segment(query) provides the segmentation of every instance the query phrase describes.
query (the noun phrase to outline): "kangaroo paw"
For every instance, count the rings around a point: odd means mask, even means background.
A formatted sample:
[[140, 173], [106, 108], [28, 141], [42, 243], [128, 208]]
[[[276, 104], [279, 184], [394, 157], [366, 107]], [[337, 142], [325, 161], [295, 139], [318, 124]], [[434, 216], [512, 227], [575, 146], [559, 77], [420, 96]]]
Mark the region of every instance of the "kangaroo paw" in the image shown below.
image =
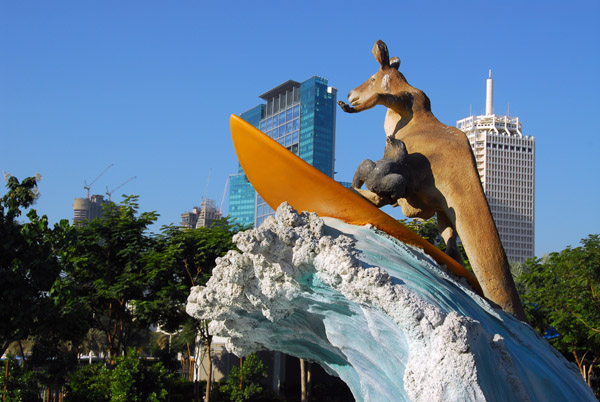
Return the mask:
[[342, 101], [338, 101], [338, 103], [344, 112], [349, 113], [355, 113], [358, 111], [351, 106]]
[[362, 189], [353, 188], [352, 190], [356, 192], [379, 208], [380, 208], [386, 205], [390, 205], [394, 203], [394, 201], [388, 197], [383, 197], [370, 191]]

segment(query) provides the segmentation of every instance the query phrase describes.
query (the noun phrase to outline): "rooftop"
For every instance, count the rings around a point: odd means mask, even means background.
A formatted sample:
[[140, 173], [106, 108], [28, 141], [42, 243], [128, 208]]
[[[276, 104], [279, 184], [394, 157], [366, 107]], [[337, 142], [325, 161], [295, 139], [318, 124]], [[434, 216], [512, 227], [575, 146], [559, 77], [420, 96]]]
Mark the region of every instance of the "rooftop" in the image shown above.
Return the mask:
[[286, 93], [286, 92], [294, 87], [299, 87], [300, 83], [297, 82], [292, 80], [289, 80], [270, 90], [259, 96], [263, 100], [267, 101], [282, 93]]

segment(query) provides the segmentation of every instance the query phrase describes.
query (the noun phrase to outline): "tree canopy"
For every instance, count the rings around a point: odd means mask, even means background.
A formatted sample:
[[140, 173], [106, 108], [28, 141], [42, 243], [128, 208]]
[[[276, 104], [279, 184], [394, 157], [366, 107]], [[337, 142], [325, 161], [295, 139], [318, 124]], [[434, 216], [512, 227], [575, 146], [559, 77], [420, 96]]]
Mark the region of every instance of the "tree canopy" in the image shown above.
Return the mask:
[[580, 247], [567, 247], [564, 251], [551, 253], [547, 257], [530, 259], [526, 262], [523, 274], [519, 277], [523, 290], [521, 294], [528, 317], [533, 326], [548, 339], [563, 354], [572, 356], [579, 368], [584, 379], [591, 385], [593, 369], [598, 367], [600, 356], [600, 235], [593, 234], [582, 240]]
[[29, 177], [20, 182], [14, 176], [7, 176], [7, 185], [8, 191], [0, 200], [0, 306], [0, 354], [1, 356], [12, 342], [21, 340], [40, 332], [48, 321], [44, 318], [54, 315], [53, 306], [49, 293], [61, 270], [59, 261], [56, 255], [57, 239], [64, 228], [64, 222], [53, 229], [49, 227], [47, 216], [39, 216], [32, 208], [27, 214], [28, 221], [24, 223], [18, 221], [19, 216], [32, 205], [37, 197], [37, 182], [39, 178]]

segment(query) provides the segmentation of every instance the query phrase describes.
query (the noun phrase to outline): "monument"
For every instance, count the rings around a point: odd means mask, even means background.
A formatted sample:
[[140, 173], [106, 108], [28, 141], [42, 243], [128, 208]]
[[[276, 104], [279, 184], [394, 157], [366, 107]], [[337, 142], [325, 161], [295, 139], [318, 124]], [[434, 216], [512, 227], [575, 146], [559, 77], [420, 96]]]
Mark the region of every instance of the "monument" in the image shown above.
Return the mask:
[[[227, 349], [240, 357], [259, 350], [278, 351], [321, 364], [326, 371], [344, 380], [358, 401], [420, 401], [595, 400], [593, 393], [581, 377], [576, 366], [567, 361], [524, 321], [519, 302], [476, 172], [472, 171], [472, 155], [463, 133], [440, 123], [433, 115], [425, 93], [409, 85], [398, 70], [399, 59], [389, 59], [385, 43], [378, 41], [373, 51], [382, 69], [349, 95], [352, 106], [341, 105], [349, 113], [365, 110], [378, 104], [388, 107], [386, 148], [382, 160], [364, 162], [356, 173], [353, 192], [309, 165], [239, 117], [231, 116], [231, 131], [238, 158], [250, 182], [266, 202], [278, 211], [258, 228], [238, 233], [234, 238], [237, 248], [218, 259], [208, 284], [192, 288], [185, 310], [196, 319], [208, 320], [210, 333], [227, 337]], [[452, 245], [458, 231], [480, 282], [455, 261], [377, 208], [385, 204], [400, 205], [407, 216], [427, 217], [437, 212], [446, 242]], [[476, 216], [474, 206], [484, 209], [481, 216]]]

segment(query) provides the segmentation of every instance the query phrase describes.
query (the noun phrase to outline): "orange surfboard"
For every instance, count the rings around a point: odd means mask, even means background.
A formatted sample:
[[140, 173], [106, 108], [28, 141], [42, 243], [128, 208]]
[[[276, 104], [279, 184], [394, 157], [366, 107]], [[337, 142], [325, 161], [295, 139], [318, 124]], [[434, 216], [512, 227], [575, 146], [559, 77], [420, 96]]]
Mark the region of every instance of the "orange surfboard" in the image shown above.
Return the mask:
[[251, 184], [269, 206], [275, 209], [286, 200], [295, 210], [314, 212], [319, 216], [335, 218], [354, 225], [370, 224], [403, 242], [421, 248], [439, 263], [444, 265], [457, 276], [465, 277], [478, 293], [482, 294], [481, 288], [475, 276], [439, 249], [409, 229], [400, 222], [382, 211], [366, 199], [327, 176], [236, 115], [230, 117], [230, 125], [234, 145], [239, 162]]

